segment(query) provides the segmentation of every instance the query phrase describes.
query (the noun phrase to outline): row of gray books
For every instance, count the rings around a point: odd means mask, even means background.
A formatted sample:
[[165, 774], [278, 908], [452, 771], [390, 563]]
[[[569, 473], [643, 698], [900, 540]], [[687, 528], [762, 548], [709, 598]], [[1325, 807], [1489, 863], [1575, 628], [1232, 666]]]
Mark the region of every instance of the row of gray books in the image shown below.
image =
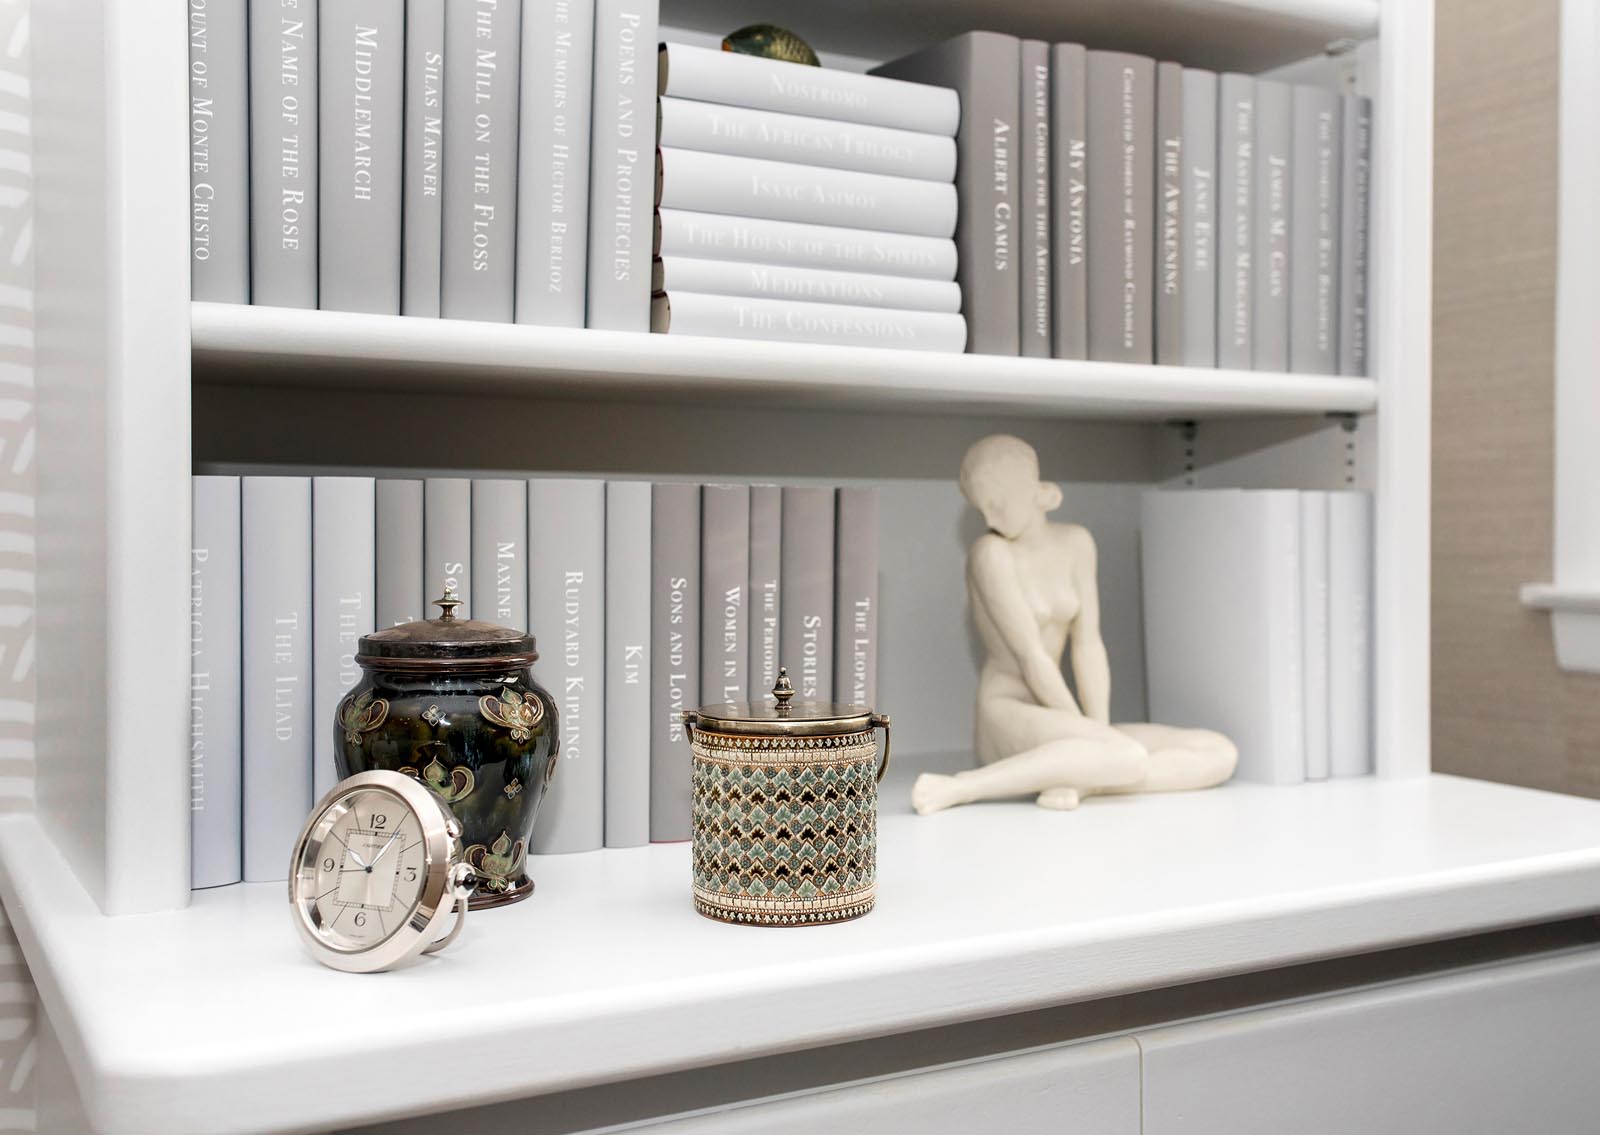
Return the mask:
[[198, 300], [581, 327], [648, 330], [650, 259], [650, 164], [653, 159], [657, 0], [188, 0], [190, 111], [192, 297]]
[[336, 782], [334, 707], [360, 677], [355, 657], [360, 637], [376, 628], [429, 617], [428, 602], [452, 588], [462, 600], [458, 615], [531, 630], [540, 641], [562, 641], [535, 664], [535, 677], [558, 697], [563, 768], [538, 816], [532, 851], [575, 852], [689, 838], [691, 756], [679, 714], [700, 704], [765, 698], [783, 664], [802, 697], [874, 705], [878, 611], [877, 490], [860, 487], [713, 485], [584, 479], [473, 479], [206, 475], [194, 477], [191, 594], [191, 807], [194, 887], [283, 879], [292, 841], [314, 801]]
[[656, 205], [651, 324], [656, 332], [959, 352], [968, 344], [956, 254], [959, 97], [947, 88], [670, 43], [661, 46], [658, 67]]
[[1237, 779], [1283, 785], [1372, 772], [1372, 689], [1373, 549], [1371, 496], [1359, 491], [1226, 490], [1152, 490], [1144, 494], [1141, 521], [1148, 700], [1152, 721], [1214, 729], [1233, 739], [1239, 750]]
[[952, 87], [960, 96], [957, 241], [959, 282], [973, 351], [994, 354], [1347, 375], [1366, 374], [1371, 103], [1321, 87], [1205, 71], [1135, 55], [975, 31], [875, 69], [877, 74]]

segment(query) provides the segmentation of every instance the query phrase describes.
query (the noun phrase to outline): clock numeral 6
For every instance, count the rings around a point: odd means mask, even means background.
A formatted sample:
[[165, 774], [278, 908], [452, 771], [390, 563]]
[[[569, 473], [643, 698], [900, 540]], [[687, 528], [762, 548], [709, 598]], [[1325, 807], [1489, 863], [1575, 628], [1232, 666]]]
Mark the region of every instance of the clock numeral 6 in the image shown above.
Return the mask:
[[367, 921], [365, 913], [359, 911], [355, 916], [353, 921], [355, 926], [359, 928], [365, 926]]

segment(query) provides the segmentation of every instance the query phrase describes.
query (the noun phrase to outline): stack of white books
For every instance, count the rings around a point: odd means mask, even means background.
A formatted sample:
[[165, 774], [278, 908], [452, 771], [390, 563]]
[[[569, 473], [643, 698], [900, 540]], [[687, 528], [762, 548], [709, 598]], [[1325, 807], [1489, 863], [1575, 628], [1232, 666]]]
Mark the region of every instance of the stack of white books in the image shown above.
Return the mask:
[[956, 271], [955, 133], [961, 110], [954, 90], [671, 43], [661, 47], [657, 70], [659, 95], [652, 331], [961, 352], [968, 341]]
[[284, 879], [293, 838], [313, 802], [337, 782], [334, 721], [338, 702], [359, 679], [359, 639], [377, 628], [437, 615], [431, 604], [448, 588], [461, 600], [456, 614], [534, 633], [542, 649], [533, 675], [558, 701], [561, 767], [541, 808], [531, 850], [541, 855], [685, 840], [691, 835], [691, 765], [681, 713], [703, 703], [763, 700], [784, 664], [802, 698], [872, 705], [875, 697], [878, 593], [877, 490], [871, 487], [793, 486], [536, 478], [203, 475], [194, 478], [191, 592], [191, 815], [195, 887]]
[[1144, 494], [1141, 527], [1148, 697], [1151, 720], [1173, 725], [1210, 728], [1229, 736], [1239, 748], [1238, 779], [1281, 785], [1372, 772], [1372, 503], [1369, 494], [1355, 491], [1174, 490]]

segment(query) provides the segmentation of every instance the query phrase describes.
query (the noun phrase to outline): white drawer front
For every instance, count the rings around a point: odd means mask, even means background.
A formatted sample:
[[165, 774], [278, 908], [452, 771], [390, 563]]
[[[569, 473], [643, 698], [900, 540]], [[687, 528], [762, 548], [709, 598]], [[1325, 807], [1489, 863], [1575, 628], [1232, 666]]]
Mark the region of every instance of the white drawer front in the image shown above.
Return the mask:
[[908, 1075], [809, 1094], [769, 1100], [730, 1111], [680, 1119], [646, 1128], [648, 1135], [930, 1135], [1139, 1135], [1139, 1055], [1132, 1039], [1120, 1038], [1055, 1048]]
[[1600, 950], [1503, 965], [1139, 1033], [1143, 1053], [1144, 1135], [1409, 1135], [1420, 1132], [1497, 1135], [1509, 1132], [1592, 1135], [1600, 1121], [1600, 1075], [1594, 1059], [1600, 1048]]

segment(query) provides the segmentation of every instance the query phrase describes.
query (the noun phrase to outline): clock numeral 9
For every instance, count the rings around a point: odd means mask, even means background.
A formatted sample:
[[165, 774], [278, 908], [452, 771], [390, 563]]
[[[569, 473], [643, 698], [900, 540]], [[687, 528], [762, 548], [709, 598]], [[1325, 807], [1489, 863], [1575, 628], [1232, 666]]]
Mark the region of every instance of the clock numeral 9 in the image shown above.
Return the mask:
[[333, 871], [336, 866], [336, 861], [331, 857], [323, 859], [322, 868], [325, 871]]

